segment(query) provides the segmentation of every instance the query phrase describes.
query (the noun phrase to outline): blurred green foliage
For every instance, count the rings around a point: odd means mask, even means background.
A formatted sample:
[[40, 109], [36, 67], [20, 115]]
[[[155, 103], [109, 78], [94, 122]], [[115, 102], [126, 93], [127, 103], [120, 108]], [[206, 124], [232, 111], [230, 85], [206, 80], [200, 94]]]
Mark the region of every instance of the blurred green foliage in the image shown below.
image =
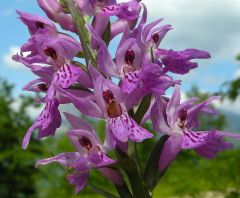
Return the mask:
[[[234, 101], [235, 101], [240, 94], [240, 77], [238, 76], [237, 78], [231, 81], [227, 82], [224, 84], [227, 88], [227, 89], [224, 93], [224, 95], [228, 97], [230, 99]], [[238, 56], [237, 54], [236, 60], [240, 61], [240, 53]]]
[[[0, 157], [0, 198], [66, 198], [64, 197], [74, 198], [80, 197], [85, 198], [100, 198], [103, 196], [97, 195], [87, 187], [80, 195], [74, 195], [74, 187], [67, 183], [66, 178], [67, 170], [57, 164], [53, 164], [35, 169], [34, 165], [36, 160], [54, 155], [63, 152], [75, 150], [65, 135], [68, 126], [58, 131], [56, 136], [45, 139], [40, 141], [34, 138], [32, 138], [29, 148], [23, 152], [21, 148], [21, 142], [24, 135], [32, 121], [28, 114], [27, 109], [33, 105], [33, 97], [20, 97], [16, 100], [11, 95], [13, 87], [4, 81], [0, 80]], [[213, 160], [206, 160], [198, 156], [192, 151], [185, 151], [180, 154], [175, 162], [170, 167], [163, 179], [158, 185], [154, 193], [154, 198], [177, 196], [181, 197], [188, 195], [195, 197], [203, 192], [210, 191], [216, 191], [224, 193], [226, 198], [240, 198], [239, 190], [240, 184], [239, 165], [240, 167], [240, 150], [231, 150], [220, 154], [218, 158]], [[225, 128], [227, 123], [224, 115], [214, 116], [201, 116], [201, 129], [205, 130], [213, 127], [220, 129]], [[93, 171], [90, 176], [90, 180], [91, 184], [99, 186], [107, 191], [114, 192], [114, 187], [104, 178], [97, 171]], [[146, 161], [153, 146], [155, 139], [145, 141], [138, 146], [142, 167]], [[89, 120], [93, 125], [102, 140], [104, 139], [104, 133], [105, 125], [103, 121], [95, 122]], [[207, 93], [203, 94], [194, 86], [191, 91], [187, 93], [188, 97], [199, 97], [202, 101], [208, 97]], [[151, 131], [151, 124], [144, 125]]]
[[[23, 97], [18, 101], [14, 100], [11, 94], [12, 92], [13, 86], [9, 85], [7, 82], [0, 78], [0, 197], [12, 197], [17, 198], [32, 197], [36, 197], [36, 190], [34, 185], [35, 177], [37, 176], [37, 172], [34, 167], [34, 161], [36, 160], [36, 156], [41, 155], [41, 142], [33, 140], [31, 149], [24, 151], [21, 150], [21, 142], [22, 138], [31, 122], [31, 118], [27, 115], [25, 106], [26, 108], [32, 103], [31, 99], [27, 97]], [[13, 110], [13, 106], [19, 106], [18, 112]]]

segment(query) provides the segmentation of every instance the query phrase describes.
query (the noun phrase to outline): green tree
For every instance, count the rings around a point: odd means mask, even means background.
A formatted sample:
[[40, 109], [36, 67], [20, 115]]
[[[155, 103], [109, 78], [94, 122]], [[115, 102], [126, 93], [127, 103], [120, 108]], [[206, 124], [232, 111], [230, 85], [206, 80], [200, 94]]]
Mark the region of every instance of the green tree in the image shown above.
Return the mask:
[[[17, 100], [13, 98], [12, 94], [13, 86], [9, 84], [1, 78], [0, 80], [0, 147], [0, 197], [4, 198], [7, 197], [9, 198], [36, 197], [35, 191], [34, 180], [37, 174], [37, 172], [34, 166], [35, 161], [36, 157], [41, 151], [41, 147], [40, 142], [34, 140], [31, 142], [32, 146], [29, 150], [25, 151], [21, 150], [21, 142], [24, 135], [26, 131], [32, 122], [30, 117], [26, 112], [26, 108], [31, 106], [33, 98], [29, 97], [21, 97]], [[19, 104], [19, 110], [13, 110], [12, 106], [17, 104]]]
[[[237, 78], [231, 81], [225, 83], [226, 87], [227, 85], [227, 90], [225, 94], [227, 97], [234, 101], [235, 101], [240, 94], [240, 77]], [[236, 60], [240, 61], [240, 53], [238, 56], [237, 54]]]

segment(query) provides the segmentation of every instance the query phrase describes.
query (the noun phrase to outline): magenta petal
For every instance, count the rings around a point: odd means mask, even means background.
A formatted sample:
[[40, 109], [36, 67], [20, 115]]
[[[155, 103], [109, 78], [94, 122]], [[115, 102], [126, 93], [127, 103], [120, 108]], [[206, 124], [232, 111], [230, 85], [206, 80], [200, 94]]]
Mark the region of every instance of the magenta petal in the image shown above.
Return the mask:
[[124, 184], [124, 180], [120, 172], [116, 170], [108, 168], [99, 168], [101, 169], [97, 169], [101, 172], [101, 174], [104, 176], [115, 184], [120, 185], [120, 186]]
[[130, 134], [129, 127], [127, 121], [127, 116], [123, 114], [119, 117], [115, 118], [109, 118], [108, 120], [108, 124], [109, 128], [113, 134], [116, 139], [122, 142], [127, 142], [128, 140], [129, 132]]
[[199, 113], [204, 109], [208, 108], [208, 112], [210, 108], [210, 104], [211, 104], [213, 100], [217, 100], [221, 98], [218, 96], [213, 96], [211, 97], [210, 97], [206, 100], [198, 104], [193, 106], [190, 108], [189, 109], [187, 113], [188, 115], [187, 120], [187, 124], [186, 124], [188, 128], [192, 128], [191, 129], [196, 127], [197, 125], [196, 120]]
[[67, 14], [65, 14], [64, 9], [61, 5], [59, 1], [57, 0], [37, 0], [39, 5], [49, 18], [54, 21], [60, 24], [60, 25], [63, 29], [68, 30], [74, 32], [76, 32], [75, 25], [74, 27], [73, 21], [71, 16]]
[[31, 35], [33, 35], [37, 33], [45, 34], [49, 33], [56, 34], [57, 32], [56, 26], [51, 21], [40, 16], [34, 15], [24, 12], [17, 10], [17, 12], [19, 15], [19, 17], [24, 24], [28, 26], [28, 29]]
[[116, 118], [108, 118], [108, 125], [116, 139], [120, 141], [121, 142], [127, 142], [128, 140], [129, 139], [135, 142], [140, 142], [151, 137], [154, 136], [145, 129], [141, 127], [131, 118], [126, 114], [122, 114], [122, 115]]
[[96, 151], [98, 152], [93, 152], [89, 153], [88, 159], [91, 164], [92, 164], [93, 168], [101, 168], [107, 166], [108, 166], [115, 163], [116, 161], [110, 158], [106, 155], [105, 154], [100, 152], [101, 151]]
[[96, 135], [94, 131], [87, 131], [79, 129], [76, 129], [69, 131], [68, 134], [67, 134], [72, 143], [76, 148], [82, 156], [87, 156], [90, 150], [95, 150], [93, 149], [99, 150], [97, 149], [102, 149], [102, 145], [100, 141]]
[[116, 16], [120, 18], [120, 19], [131, 20], [137, 19], [139, 15], [141, 8], [141, 7], [138, 1], [134, 0], [133, 0], [126, 3], [121, 3], [104, 7], [100, 13], [101, 15], [110, 16]]
[[79, 157], [80, 157], [79, 153], [77, 152], [68, 152], [66, 153], [62, 153], [57, 155], [53, 157], [48, 158], [40, 160], [37, 161], [36, 166], [37, 167], [41, 165], [46, 165], [50, 163], [56, 162], [60, 164], [65, 166], [69, 166], [71, 164]]
[[94, 131], [91, 125], [87, 122], [83, 120], [76, 116], [66, 112], [64, 112], [64, 114], [66, 118], [71, 125], [73, 129], [81, 129], [87, 131], [93, 132]]
[[[229, 133], [217, 131], [213, 130], [214, 131], [209, 132], [209, 137], [207, 142], [203, 145], [195, 149], [196, 152], [200, 155], [206, 158], [207, 158], [211, 159], [216, 157], [218, 153], [219, 152], [223, 151], [227, 149], [229, 149], [233, 147], [233, 144], [229, 142], [227, 142], [222, 138], [225, 137], [232, 136], [232, 133]], [[239, 138], [239, 137], [240, 136], [236, 137]]]
[[66, 64], [65, 64], [55, 73], [53, 79], [57, 85], [63, 88], [67, 88], [69, 87], [76, 82], [80, 77], [81, 73], [81, 69], [78, 67], [72, 65]]
[[159, 56], [165, 68], [166, 73], [168, 71], [179, 74], [185, 74], [189, 72], [190, 70], [198, 67], [198, 64], [195, 62], [191, 62], [192, 59], [207, 59], [211, 57], [209, 53], [205, 51], [194, 49], [187, 49], [183, 51], [178, 51], [168, 50], [158, 49], [155, 54], [157, 58]]
[[137, 142], [141, 142], [146, 139], [152, 138], [153, 136], [153, 134], [152, 134], [142, 127], [137, 124], [134, 120], [130, 118], [131, 122], [130, 127], [130, 132], [129, 139], [132, 141]]
[[119, 76], [116, 65], [115, 64], [112, 59], [107, 47], [105, 43], [99, 35], [93, 29], [90, 25], [86, 25], [86, 27], [91, 33], [93, 37], [98, 44], [99, 48], [97, 54], [97, 58], [99, 67], [102, 72], [106, 75], [112, 77], [117, 77]]
[[125, 74], [125, 79], [123, 79], [122, 84], [122, 88], [123, 92], [127, 93], [131, 93], [134, 89], [138, 88], [138, 85], [139, 87], [141, 82], [140, 79], [141, 75], [141, 71], [133, 71], [135, 72], [130, 72]]
[[180, 152], [181, 148], [182, 136], [180, 134], [176, 134], [171, 135], [165, 143], [161, 153], [160, 155], [159, 166], [159, 170], [162, 172], [166, 170], [166, 169], [170, 164], [176, 157], [179, 152]]
[[208, 141], [210, 133], [207, 132], [209, 131], [196, 131], [198, 132], [192, 131], [186, 131], [182, 132], [184, 133], [181, 146], [182, 146], [183, 149], [188, 149], [200, 147], [202, 145], [203, 145]]
[[69, 183], [74, 185], [76, 186], [75, 189], [76, 193], [79, 193], [85, 186], [86, 185], [89, 174], [89, 172], [88, 171], [84, 171], [80, 173], [76, 173], [70, 174], [67, 176], [67, 179]]
[[38, 137], [41, 138], [46, 137], [52, 135], [54, 135], [57, 128], [59, 128], [61, 124], [61, 117], [60, 113], [58, 109], [59, 104], [57, 100], [55, 98], [47, 103], [46, 104], [44, 109], [41, 113], [40, 115], [34, 123], [27, 132], [23, 140], [22, 145], [23, 149], [26, 149], [29, 143], [29, 141], [34, 129], [38, 128]]
[[94, 117], [101, 118], [103, 117], [103, 113], [96, 103], [92, 100], [93, 99], [89, 97], [81, 98], [76, 96], [69, 91], [67, 90], [65, 90], [56, 85], [54, 85], [54, 88], [61, 94], [69, 99], [80, 112], [89, 116]]
[[167, 122], [167, 118], [166, 111], [167, 102], [162, 98], [161, 97], [157, 97], [156, 100], [151, 109], [151, 113], [150, 114], [152, 121], [154, 130], [158, 131], [162, 133], [169, 134], [170, 132], [170, 128]]
[[180, 91], [180, 87], [177, 85], [176, 85], [172, 96], [168, 104], [166, 109], [168, 124], [171, 126], [173, 126], [175, 121], [177, 121], [174, 118], [174, 114], [176, 110], [176, 109], [180, 104], [180, 98], [181, 100]]

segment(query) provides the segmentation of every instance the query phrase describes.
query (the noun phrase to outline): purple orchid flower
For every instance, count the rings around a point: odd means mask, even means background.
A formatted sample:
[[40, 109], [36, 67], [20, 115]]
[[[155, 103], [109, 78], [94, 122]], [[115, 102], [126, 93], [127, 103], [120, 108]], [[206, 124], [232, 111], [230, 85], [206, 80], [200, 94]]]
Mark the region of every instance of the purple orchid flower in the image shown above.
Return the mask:
[[91, 16], [95, 16], [99, 14], [103, 8], [107, 6], [111, 6], [116, 4], [116, 0], [76, 0], [76, 3], [81, 11], [83, 12], [81, 13]]
[[142, 89], [147, 90], [141, 92], [146, 94], [151, 93], [164, 94], [166, 89], [175, 84], [180, 82], [178, 81], [174, 81], [171, 77], [166, 75], [162, 68], [158, 65], [150, 62], [148, 63], [142, 63], [142, 59], [144, 52], [143, 46], [136, 41], [138, 39], [130, 38], [123, 42], [122, 42], [117, 51], [116, 56], [116, 64], [118, 68], [122, 82], [122, 88], [124, 92], [128, 94], [132, 93], [136, 89]]
[[206, 113], [214, 114], [218, 113], [209, 106], [212, 101], [219, 98], [217, 97], [212, 97], [196, 105], [195, 103], [197, 99], [191, 99], [184, 102], [180, 104], [180, 90], [177, 85], [173, 94], [169, 101], [166, 101], [164, 98], [158, 97], [156, 101], [151, 110], [151, 117], [153, 124], [154, 130], [161, 132], [170, 136], [166, 142], [163, 148], [159, 162], [159, 167], [160, 171], [164, 171], [173, 160], [174, 160], [181, 149], [193, 149], [200, 155], [206, 158], [212, 158], [216, 157], [217, 153], [226, 149], [232, 148], [232, 144], [224, 141], [224, 137], [236, 138], [240, 138], [240, 135], [236, 134], [219, 131], [214, 129], [209, 131], [194, 131], [198, 126], [198, 117], [199, 113]]
[[131, 0], [131, 1], [108, 6], [102, 9], [100, 13], [100, 16], [116, 16], [119, 18], [111, 24], [111, 38], [113, 38], [117, 35], [123, 32], [125, 28], [128, 28], [133, 29], [137, 23], [141, 10], [142, 6], [144, 8], [143, 17], [146, 16], [146, 9], [144, 5], [145, 4], [140, 4], [139, 1], [135, 0]]
[[38, 3], [39, 5], [49, 18], [59, 24], [64, 30], [68, 30], [74, 32], [76, 32], [75, 25], [74, 25], [72, 17], [64, 12], [64, 9], [61, 4], [60, 1], [56, 0], [38, 0]]
[[157, 26], [163, 21], [163, 19], [159, 19], [145, 26], [142, 31], [142, 41], [146, 47], [150, 48], [153, 47], [156, 49], [160, 44], [163, 38], [164, 38], [168, 31], [172, 29], [171, 25], [166, 24], [166, 25]]
[[132, 1], [116, 4], [107, 6], [102, 8], [100, 12], [101, 15], [112, 16], [116, 16], [120, 19], [129, 20], [133, 20], [138, 19], [141, 8], [141, 4], [140, 6], [139, 1], [135, 0], [130, 0]]
[[[23, 89], [25, 90], [39, 92], [46, 92], [46, 95], [44, 99], [37, 100], [41, 102], [46, 102], [45, 108], [36, 121], [28, 131], [23, 141], [23, 148], [27, 148], [30, 137], [34, 129], [37, 128], [39, 129], [39, 138], [45, 137], [50, 135], [54, 135], [57, 128], [59, 128], [61, 123], [61, 117], [58, 108], [59, 104], [69, 103], [70, 101], [59, 94], [53, 85], [58, 86], [62, 88], [68, 88], [75, 83], [79, 81], [79, 79], [84, 72], [80, 68], [73, 65], [66, 64], [59, 69], [59, 70], [54, 73], [52, 67], [32, 66], [31, 70], [41, 78], [36, 79], [25, 85]], [[81, 91], [75, 91], [71, 92], [77, 94], [82, 97], [84, 96]]]
[[22, 148], [25, 149], [28, 147], [29, 141], [34, 129], [38, 129], [38, 138], [41, 138], [46, 137], [52, 135], [54, 135], [57, 128], [59, 128], [61, 125], [61, 116], [59, 111], [58, 110], [59, 103], [58, 103], [57, 99], [53, 98], [51, 101], [47, 102], [44, 109], [41, 113], [40, 115], [34, 123], [28, 130], [23, 140], [22, 144]]
[[99, 48], [97, 54], [97, 58], [99, 67], [102, 72], [106, 75], [112, 77], [119, 77], [122, 81], [122, 86], [123, 92], [128, 94], [132, 93], [136, 89], [142, 89], [141, 93], [145, 93], [143, 96], [151, 92], [163, 94], [167, 88], [179, 82], [180, 81], [173, 81], [171, 77], [168, 76], [163, 72], [161, 67], [155, 64], [150, 64], [142, 65], [141, 58], [143, 54], [143, 50], [140, 45], [135, 38], [130, 38], [121, 43], [118, 48], [116, 54], [116, 64], [112, 59], [107, 47], [103, 40], [98, 36], [91, 26], [87, 25], [87, 29], [91, 32], [93, 37], [99, 44]]
[[33, 15], [28, 13], [17, 10], [17, 12], [19, 15], [19, 17], [23, 23], [27, 26], [29, 31], [31, 35], [40, 34], [56, 34], [57, 32], [56, 26], [51, 21], [40, 16]]
[[[46, 92], [46, 96], [43, 101], [47, 101], [50, 100], [55, 97], [61, 104], [66, 103], [70, 103], [70, 100], [68, 100], [55, 90], [54, 86], [57, 86], [66, 89], [73, 85], [78, 83], [82, 85], [87, 87], [91, 85], [91, 81], [90, 77], [86, 72], [86, 71], [79, 67], [73, 64], [65, 64], [61, 67], [55, 73], [51, 66], [49, 67], [35, 66], [29, 65], [29, 66], [33, 73], [34, 73], [41, 78], [39, 78], [30, 82], [26, 85], [24, 86], [23, 90], [38, 92]], [[85, 97], [88, 95], [86, 92], [79, 90], [71, 90], [69, 91], [75, 94], [79, 97]]]
[[120, 88], [116, 85], [110, 81], [105, 79], [100, 75], [95, 82], [94, 88], [95, 92], [95, 99], [97, 103], [103, 112], [104, 116], [107, 120], [107, 126], [109, 134], [106, 135], [113, 138], [108, 138], [112, 142], [109, 142], [110, 147], [115, 146], [118, 142], [125, 143], [129, 140], [136, 142], [140, 142], [151, 137], [154, 136], [145, 129], [141, 127], [129, 116], [125, 105], [124, 104], [123, 95]]
[[121, 185], [123, 181], [121, 175], [116, 171], [107, 167], [116, 162], [110, 158], [106, 155], [106, 151], [103, 146], [92, 127], [86, 122], [80, 119], [79, 118], [68, 113], [65, 113], [65, 116], [70, 123], [74, 129], [68, 132], [68, 136], [74, 146], [77, 150], [77, 152], [67, 153], [63, 153], [56, 156], [38, 161], [35, 165], [45, 165], [53, 162], [57, 162], [69, 168], [73, 168], [75, 170], [67, 176], [68, 182], [76, 186], [76, 192], [81, 191], [86, 184], [88, 177], [90, 169], [97, 169], [106, 177], [110, 179], [115, 183]]
[[[54, 36], [47, 35], [43, 34], [39, 34], [31, 37], [28, 42], [21, 47], [21, 50], [20, 55], [17, 55], [13, 56], [13, 59], [26, 65], [35, 63], [39, 63], [55, 65], [57, 67], [59, 67], [63, 65], [67, 62], [73, 59], [81, 48], [80, 44], [74, 39], [71, 37], [64, 34], [58, 34]], [[28, 54], [25, 56], [26, 52]]]
[[189, 72], [190, 70], [198, 67], [198, 65], [196, 62], [192, 62], [189, 60], [196, 59], [206, 59], [211, 58], [211, 55], [207, 52], [202, 50], [192, 49], [187, 49], [183, 51], [175, 51], [171, 50], [157, 49], [155, 52], [156, 57], [161, 61], [164, 66], [164, 70], [167, 72], [169, 71], [178, 74], [185, 74]]

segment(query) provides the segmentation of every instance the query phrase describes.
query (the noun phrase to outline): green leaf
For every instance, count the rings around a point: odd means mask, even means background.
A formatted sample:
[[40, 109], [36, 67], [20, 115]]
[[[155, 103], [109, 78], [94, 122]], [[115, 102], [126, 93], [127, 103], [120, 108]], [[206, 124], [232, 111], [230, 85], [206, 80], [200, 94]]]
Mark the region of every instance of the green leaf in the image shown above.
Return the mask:
[[149, 198], [151, 197], [149, 193], [148, 189], [146, 185], [142, 179], [138, 171], [137, 165], [136, 165], [135, 161], [131, 159], [128, 155], [120, 150], [121, 149], [116, 148], [116, 154], [118, 158], [120, 165], [121, 163], [122, 168], [125, 172], [128, 177], [131, 187], [133, 195], [134, 198]]
[[153, 190], [156, 185], [161, 178], [164, 174], [166, 172], [160, 172], [158, 168], [158, 164], [162, 149], [169, 136], [168, 135], [164, 135], [166, 136], [161, 137], [156, 144], [152, 150], [150, 155], [147, 161], [144, 173], [144, 179], [147, 184], [149, 188], [149, 189]]
[[115, 185], [116, 190], [117, 190], [119, 195], [120, 195], [121, 198], [133, 198], [132, 194], [131, 193], [128, 188], [127, 184], [125, 182], [124, 185], [120, 186], [121, 185]]
[[140, 123], [142, 119], [147, 111], [150, 105], [151, 101], [151, 94], [150, 94], [146, 96], [145, 96], [141, 102], [138, 108], [136, 114], [135, 112], [134, 120], [138, 123]]
[[109, 45], [111, 38], [111, 26], [110, 19], [105, 30], [103, 34], [102, 38], [105, 42], [107, 46]]
[[91, 64], [95, 67], [97, 67], [96, 55], [94, 51], [93, 51], [91, 47], [91, 43], [90, 36], [86, 27], [85, 26], [86, 23], [84, 18], [76, 7], [74, 1], [72, 0], [68, 0], [67, 3], [71, 15], [72, 15], [75, 26], [81, 42], [83, 50], [87, 65], [91, 62]]

